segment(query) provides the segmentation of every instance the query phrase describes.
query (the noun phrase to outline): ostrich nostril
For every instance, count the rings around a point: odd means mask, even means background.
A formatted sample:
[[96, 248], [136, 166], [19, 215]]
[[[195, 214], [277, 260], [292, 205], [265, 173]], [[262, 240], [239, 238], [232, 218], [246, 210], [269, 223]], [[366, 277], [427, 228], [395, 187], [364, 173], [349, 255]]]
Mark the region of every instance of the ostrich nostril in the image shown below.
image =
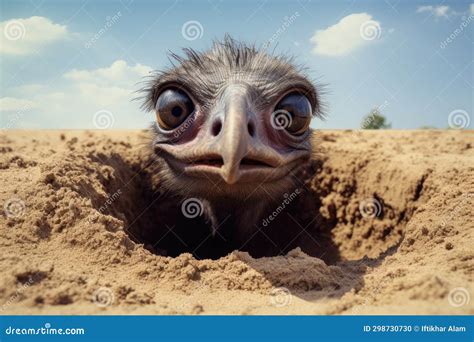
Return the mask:
[[213, 124], [211, 130], [211, 134], [214, 136], [218, 136], [222, 129], [222, 124], [220, 120], [216, 120]]
[[254, 126], [252, 122], [249, 122], [247, 126], [248, 132], [251, 137], [254, 137], [255, 131], [255, 130]]

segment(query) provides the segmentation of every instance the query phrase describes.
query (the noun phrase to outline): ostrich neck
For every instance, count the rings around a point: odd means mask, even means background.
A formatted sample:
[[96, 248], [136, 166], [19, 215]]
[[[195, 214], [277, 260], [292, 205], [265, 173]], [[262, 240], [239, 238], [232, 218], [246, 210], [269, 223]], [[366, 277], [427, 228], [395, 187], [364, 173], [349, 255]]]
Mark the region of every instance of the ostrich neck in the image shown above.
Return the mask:
[[213, 234], [221, 233], [228, 235], [234, 239], [240, 240], [249, 236], [248, 234], [258, 229], [261, 225], [260, 219], [261, 219], [268, 204], [262, 201], [248, 201], [244, 202], [242, 201], [216, 200], [214, 201], [208, 201], [205, 207], [206, 215], [210, 221]]

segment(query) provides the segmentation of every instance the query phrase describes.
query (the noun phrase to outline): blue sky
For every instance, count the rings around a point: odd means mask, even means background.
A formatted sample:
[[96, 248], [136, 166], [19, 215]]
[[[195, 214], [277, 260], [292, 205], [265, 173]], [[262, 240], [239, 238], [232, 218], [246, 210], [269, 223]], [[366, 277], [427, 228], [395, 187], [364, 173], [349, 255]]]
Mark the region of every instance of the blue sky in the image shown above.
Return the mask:
[[316, 128], [358, 128], [364, 115], [377, 106], [395, 129], [417, 128], [421, 126], [448, 127], [453, 114], [460, 115], [465, 128], [472, 128], [474, 72], [473, 59], [474, 6], [471, 1], [447, 1], [423, 2], [399, 0], [373, 1], [216, 1], [143, 1], [133, 0], [111, 1], [50, 1], [46, 0], [2, 1], [0, 15], [1, 40], [0, 128], [145, 128], [154, 114], [141, 112], [139, 102], [131, 101], [142, 77], [151, 71], [168, 67], [167, 50], [178, 51], [184, 47], [203, 49], [210, 47], [212, 40], [229, 33], [236, 39], [269, 45], [269, 50], [294, 55], [297, 62], [307, 66], [310, 77], [326, 85], [325, 103], [328, 117], [326, 121], [315, 120], [311, 125]]

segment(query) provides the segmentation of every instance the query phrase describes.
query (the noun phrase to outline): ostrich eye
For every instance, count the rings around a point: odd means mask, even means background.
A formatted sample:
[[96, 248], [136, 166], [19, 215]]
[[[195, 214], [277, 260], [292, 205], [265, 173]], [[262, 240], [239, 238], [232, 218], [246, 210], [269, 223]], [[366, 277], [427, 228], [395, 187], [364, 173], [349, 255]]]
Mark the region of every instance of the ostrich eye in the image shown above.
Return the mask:
[[194, 104], [188, 95], [179, 89], [171, 88], [163, 91], [160, 95], [155, 105], [157, 121], [161, 128], [168, 130], [178, 127], [194, 110]]
[[293, 92], [284, 97], [276, 106], [272, 118], [272, 125], [277, 128], [281, 129], [285, 129], [290, 133], [296, 135], [301, 135], [308, 129], [312, 115], [312, 107], [307, 97], [302, 94], [297, 92]]

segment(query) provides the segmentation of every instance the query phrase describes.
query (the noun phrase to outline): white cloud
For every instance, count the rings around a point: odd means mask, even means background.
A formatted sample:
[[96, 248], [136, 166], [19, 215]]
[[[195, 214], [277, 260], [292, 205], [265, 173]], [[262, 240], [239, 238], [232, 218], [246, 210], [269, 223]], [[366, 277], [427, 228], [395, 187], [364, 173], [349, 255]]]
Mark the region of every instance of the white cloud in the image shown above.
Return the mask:
[[427, 12], [436, 17], [442, 17], [447, 18], [450, 13], [450, 7], [445, 5], [435, 6], [427, 5], [429, 6], [420, 6], [418, 7], [416, 12], [419, 13], [423, 13]]
[[82, 83], [92, 83], [96, 85], [104, 85], [111, 84], [115, 86], [130, 86], [130, 81], [136, 78], [145, 76], [152, 70], [150, 67], [139, 64], [132, 66], [128, 66], [126, 62], [122, 60], [117, 60], [109, 67], [92, 70], [80, 70], [74, 69], [66, 73], [64, 77], [71, 80]]
[[366, 13], [357, 13], [351, 14], [341, 19], [338, 23], [323, 30], [319, 30], [312, 36], [311, 41], [315, 45], [312, 51], [315, 54], [330, 56], [340, 56], [345, 55], [363, 46], [367, 45], [381, 36], [381, 27], [380, 22], [373, 20], [372, 16]]
[[36, 93], [44, 91], [47, 87], [43, 84], [39, 84], [35, 83], [37, 84], [25, 84], [18, 86], [17, 85], [14, 89], [20, 93], [28, 93], [33, 94], [31, 93]]
[[473, 2], [470, 6], [470, 14], [473, 15], [474, 15], [474, 4]]
[[26, 19], [18, 18], [0, 22], [1, 41], [0, 50], [0, 54], [21, 55], [28, 55], [45, 46], [59, 40], [67, 38], [68, 34], [67, 26], [53, 23], [50, 19], [44, 17], [34, 16]]
[[128, 65], [124, 60], [117, 60], [107, 67], [89, 70], [82, 70], [74, 69], [67, 72], [63, 75], [62, 81], [49, 85], [29, 84], [10, 89], [11, 97], [0, 99], [1, 110], [17, 110], [26, 104], [34, 105], [33, 109], [24, 115], [15, 124], [20, 127], [42, 126], [47, 120], [49, 128], [95, 128], [93, 119], [96, 112], [104, 110], [113, 114], [115, 121], [114, 128], [128, 128], [135, 123], [135, 127], [143, 127], [150, 120], [139, 110], [140, 104], [130, 101], [137, 95], [133, 93], [137, 88], [137, 83], [153, 69], [142, 64]]
[[13, 97], [2, 97], [4, 98], [0, 98], [0, 111], [4, 112], [7, 111], [23, 111], [31, 109], [36, 107], [37, 105], [36, 103], [30, 100]]

